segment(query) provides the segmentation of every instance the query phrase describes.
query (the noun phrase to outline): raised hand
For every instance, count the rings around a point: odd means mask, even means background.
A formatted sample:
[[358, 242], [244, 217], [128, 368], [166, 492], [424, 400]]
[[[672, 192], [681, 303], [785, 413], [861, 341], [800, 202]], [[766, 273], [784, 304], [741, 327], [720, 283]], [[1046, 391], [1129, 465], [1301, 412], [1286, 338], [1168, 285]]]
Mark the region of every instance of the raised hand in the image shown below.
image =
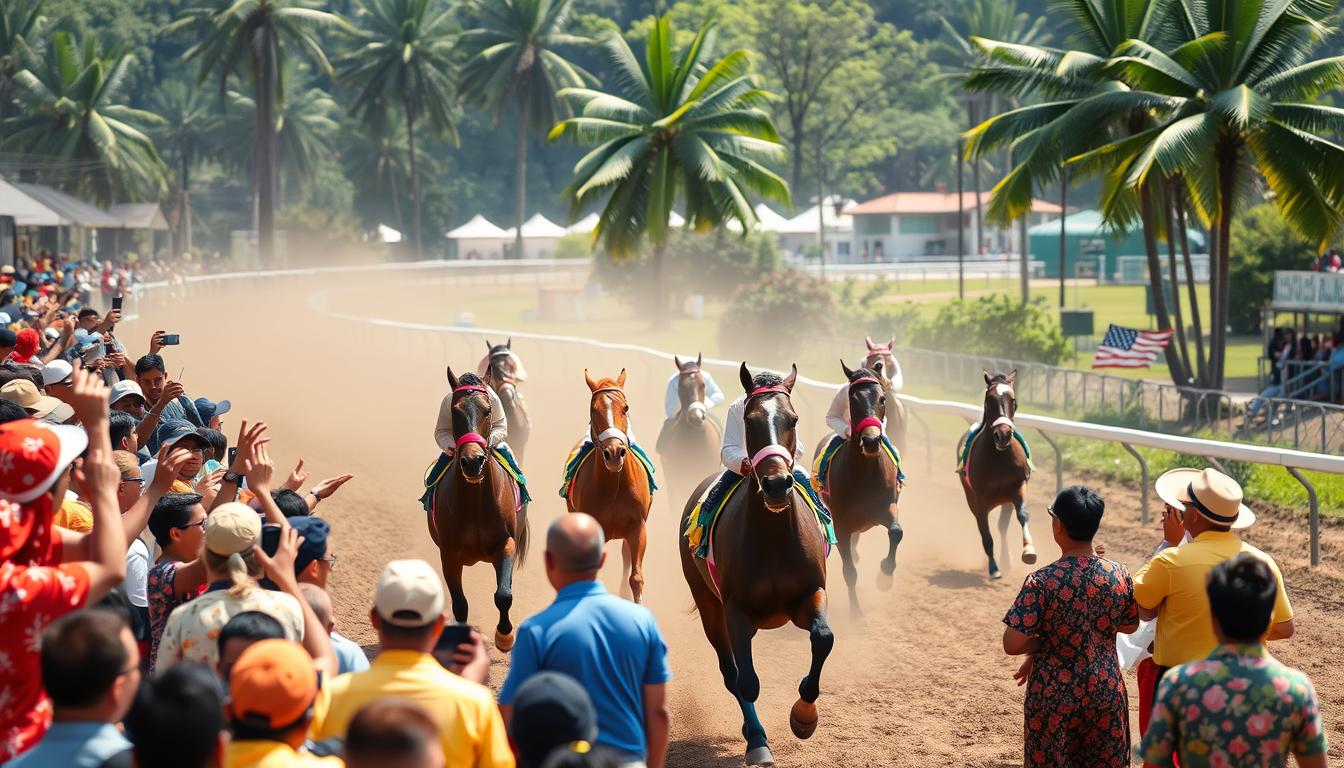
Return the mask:
[[184, 386], [180, 382], [168, 381], [155, 407], [162, 407], [185, 394]]
[[158, 354], [164, 346], [163, 339], [167, 332], [163, 330], [158, 330], [153, 332], [149, 344], [149, 354]]
[[278, 547], [274, 556], [268, 556], [260, 546], [254, 546], [254, 555], [267, 577], [278, 585], [288, 585], [296, 581], [294, 569], [299, 547], [304, 540], [293, 527], [284, 527], [281, 531]]
[[310, 492], [320, 500], [324, 500], [328, 498], [338, 490], [347, 482], [353, 478], [353, 474], [348, 473], [325, 479], [314, 485]]
[[284, 487], [296, 491], [302, 487], [307, 478], [307, 474], [303, 469], [305, 460], [301, 457], [294, 468], [289, 475]]
[[102, 378], [83, 370], [73, 372], [71, 393], [67, 402], [73, 409], [80, 422], [92, 433], [94, 425], [102, 425], [107, 422], [109, 411], [109, 390]]
[[167, 493], [175, 480], [179, 477], [183, 468], [192, 457], [192, 452], [184, 448], [172, 448], [165, 445], [160, 448], [157, 456], [158, 462], [152, 485], [161, 496]]
[[274, 473], [274, 464], [264, 443], [257, 443], [252, 448], [251, 455], [247, 463], [247, 470], [245, 474], [248, 488], [257, 495], [269, 494]]

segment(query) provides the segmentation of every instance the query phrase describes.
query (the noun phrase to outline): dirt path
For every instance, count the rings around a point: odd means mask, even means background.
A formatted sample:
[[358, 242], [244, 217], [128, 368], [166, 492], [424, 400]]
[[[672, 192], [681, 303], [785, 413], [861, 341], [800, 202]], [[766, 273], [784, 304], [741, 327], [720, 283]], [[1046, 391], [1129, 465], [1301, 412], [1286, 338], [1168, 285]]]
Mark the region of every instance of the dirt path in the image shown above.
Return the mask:
[[[406, 331], [329, 319], [309, 304], [367, 316], [443, 323], [470, 306], [470, 291], [447, 294], [405, 278], [396, 283], [363, 277], [322, 284], [289, 282], [267, 288], [239, 285], [168, 308], [150, 309], [125, 334], [138, 338], [156, 327], [183, 334], [183, 351], [169, 350], [169, 369], [184, 367], [190, 393], [234, 401], [225, 429], [235, 432], [238, 418], [261, 418], [271, 424], [279, 461], [305, 460], [313, 478], [351, 470], [357, 478], [320, 511], [334, 522], [333, 550], [340, 558], [331, 583], [339, 627], [358, 642], [373, 643], [367, 617], [377, 570], [394, 556], [438, 560], [415, 499], [423, 468], [436, 454], [430, 432], [445, 387], [444, 366], [471, 370], [486, 348], [481, 336]], [[873, 583], [886, 538], [873, 531], [861, 543], [860, 598], [868, 614], [863, 626], [848, 619], [838, 558], [832, 558], [830, 578], [836, 646], [822, 677], [821, 724], [813, 739], [801, 743], [789, 733], [786, 717], [809, 658], [806, 634], [791, 627], [759, 634], [754, 647], [763, 690], [758, 707], [781, 766], [1020, 766], [1022, 692], [1010, 678], [1017, 666], [1000, 649], [1001, 619], [1027, 571], [1015, 558], [1021, 535], [1010, 528], [1011, 568], [1001, 582], [988, 582], [977, 535], [951, 470], [951, 433], [940, 435], [931, 469], [919, 449], [912, 450], [901, 514], [906, 533], [892, 592], [878, 592]], [[672, 766], [741, 766], [740, 715], [724, 688], [677, 565], [674, 501], [661, 494], [651, 515], [646, 598], [667, 638], [674, 672]], [[531, 377], [524, 387], [536, 425], [524, 464], [535, 500], [530, 512], [534, 534], [565, 509], [556, 492], [566, 452], [586, 424], [587, 393], [582, 369], [612, 375], [626, 366], [635, 431], [650, 448], [660, 422], [661, 396], [672, 363], [637, 355], [514, 339]], [[1344, 754], [1344, 673], [1335, 662], [1344, 628], [1339, 561], [1344, 532], [1326, 530], [1323, 569], [1305, 569], [1305, 528], [1296, 518], [1270, 516], [1253, 529], [1253, 540], [1279, 557], [1298, 616], [1299, 636], [1275, 647], [1275, 653], [1312, 674], [1324, 703], [1335, 758]], [[1112, 557], [1136, 570], [1159, 536], [1138, 526], [1138, 492], [1110, 486], [1103, 538]], [[515, 621], [547, 605], [553, 596], [535, 555], [515, 580]], [[466, 573], [472, 624], [493, 625], [493, 573], [486, 565]], [[1043, 471], [1030, 492], [1033, 534], [1045, 560], [1057, 555], [1044, 512], [1053, 475]], [[819, 439], [827, 397], [809, 391], [795, 397], [807, 442]], [[506, 675], [507, 657], [494, 651], [493, 685]], [[614, 590], [619, 556], [613, 546], [606, 581]], [[736, 392], [735, 376], [724, 376], [725, 391]]]

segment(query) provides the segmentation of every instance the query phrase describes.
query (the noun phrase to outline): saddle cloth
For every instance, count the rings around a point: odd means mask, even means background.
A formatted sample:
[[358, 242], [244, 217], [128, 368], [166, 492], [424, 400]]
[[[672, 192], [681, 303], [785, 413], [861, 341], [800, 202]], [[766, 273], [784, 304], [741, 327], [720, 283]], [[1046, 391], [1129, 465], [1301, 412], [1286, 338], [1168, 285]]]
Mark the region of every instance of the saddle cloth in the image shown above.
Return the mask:
[[[978, 425], [969, 431], [957, 463], [956, 473], [966, 481], [969, 481], [970, 472], [969, 459], [972, 447], [976, 440], [984, 434], [983, 425]], [[1022, 447], [1030, 470], [1034, 473], [1036, 469], [1032, 460], [1031, 450], [1029, 445], [1022, 434], [1014, 426], [1013, 431], [1013, 437]]]
[[[573, 484], [579, 470], [586, 461], [594, 452], [594, 445], [590, 440], [586, 440], [574, 449], [566, 460], [562, 486], [559, 491], [560, 497], [567, 498], [572, 490]], [[655, 472], [654, 465], [645, 452], [636, 443], [631, 443], [629, 447], [631, 452], [645, 471], [651, 492], [657, 491], [657, 486], [654, 479]]]
[[[531, 502], [531, 498], [527, 488], [527, 482], [525, 476], [512, 455], [507, 449], [498, 447], [491, 450], [492, 457], [506, 472], [514, 481], [514, 488], [516, 511], [521, 510], [522, 506]], [[436, 476], [430, 476], [434, 469], [434, 464], [427, 468], [425, 482], [426, 488], [432, 488], [436, 487], [452, 466], [455, 461], [446, 463]]]
[[[845, 443], [845, 438], [840, 435], [834, 435], [825, 448], [815, 459], [813, 465], [812, 487], [819, 493], [824, 494], [828, 492], [828, 475], [831, 461], [837, 451]], [[882, 449], [890, 458], [896, 467], [898, 481], [905, 482], [900, 455], [886, 434], [882, 434]]]

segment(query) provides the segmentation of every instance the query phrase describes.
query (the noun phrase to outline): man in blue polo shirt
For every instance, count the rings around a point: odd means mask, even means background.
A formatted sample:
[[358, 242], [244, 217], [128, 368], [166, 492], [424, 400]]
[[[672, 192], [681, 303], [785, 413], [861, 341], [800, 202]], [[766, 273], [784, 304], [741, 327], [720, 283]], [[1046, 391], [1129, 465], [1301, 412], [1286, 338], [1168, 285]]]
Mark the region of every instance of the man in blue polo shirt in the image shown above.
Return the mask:
[[609, 594], [596, 578], [605, 559], [603, 530], [588, 514], [576, 513], [560, 516], [548, 529], [545, 565], [549, 581], [558, 593], [552, 606], [520, 624], [508, 676], [499, 694], [499, 703], [506, 722], [511, 718], [514, 696], [529, 677], [540, 670], [562, 672], [574, 678], [590, 693], [598, 718], [597, 743], [622, 754], [629, 765], [662, 768], [668, 741], [669, 726], [665, 688], [672, 675], [666, 659], [666, 646], [652, 615], [646, 608]]

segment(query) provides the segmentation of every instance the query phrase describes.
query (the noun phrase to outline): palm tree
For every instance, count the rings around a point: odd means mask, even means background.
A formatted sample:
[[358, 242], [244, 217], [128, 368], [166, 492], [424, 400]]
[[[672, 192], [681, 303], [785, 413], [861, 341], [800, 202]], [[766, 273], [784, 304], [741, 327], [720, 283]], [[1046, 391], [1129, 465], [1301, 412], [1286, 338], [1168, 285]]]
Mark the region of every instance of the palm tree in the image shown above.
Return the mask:
[[161, 83], [153, 95], [153, 108], [164, 122], [152, 132], [164, 152], [177, 169], [176, 231], [174, 235], [179, 253], [192, 250], [192, 231], [190, 193], [191, 170], [201, 152], [208, 149], [212, 135], [217, 129], [218, 120], [207, 97], [198, 89], [184, 81], [174, 79]]
[[25, 57], [36, 58], [40, 57], [46, 42], [46, 19], [41, 13], [45, 0], [7, 0], [0, 8], [0, 119], [10, 116], [14, 96], [14, 76], [23, 69]]
[[450, 7], [436, 0], [365, 0], [361, 5], [356, 49], [343, 59], [341, 77], [359, 90], [350, 110], [361, 115], [367, 125], [378, 126], [389, 107], [400, 109], [404, 118], [410, 171], [410, 196], [412, 223], [409, 235], [417, 259], [422, 257], [420, 214], [421, 205], [415, 146], [415, 124], [424, 117], [433, 133], [450, 136], [455, 144], [457, 140], [453, 117], [455, 94], [450, 78], [455, 30]]
[[573, 182], [565, 189], [574, 213], [605, 198], [594, 236], [616, 258], [633, 254], [647, 238], [653, 243], [655, 323], [666, 323], [668, 306], [662, 288], [663, 260], [673, 206], [680, 199], [685, 205], [687, 226], [702, 231], [736, 220], [746, 232], [755, 220], [749, 193], [789, 205], [789, 185], [767, 165], [781, 161], [785, 152], [766, 107], [770, 95], [758, 88], [748, 69], [748, 53], [739, 49], [718, 60], [713, 57], [716, 37], [712, 22], [702, 27], [688, 46], [677, 52], [672, 22], [666, 16], [658, 18], [651, 29], [644, 63], [637, 60], [627, 42], [616, 33], [604, 42], [621, 92], [617, 94], [584, 88], [565, 89], [560, 95], [573, 100], [581, 113], [554, 126], [549, 139], [565, 138], [597, 146], [575, 165]]
[[[310, 183], [315, 177], [320, 157], [329, 152], [331, 139], [339, 127], [333, 116], [338, 110], [335, 100], [325, 91], [311, 83], [307, 88], [291, 90], [277, 106], [275, 116], [276, 123], [277, 191], [283, 191], [286, 178], [299, 185]], [[235, 117], [224, 122], [226, 133], [231, 136], [245, 135], [254, 122], [256, 102], [245, 94], [231, 90], [226, 95]], [[296, 72], [289, 79], [295, 79]]]
[[343, 24], [338, 15], [317, 9], [315, 0], [235, 0], [221, 6], [213, 5], [186, 9], [163, 31], [194, 30], [200, 40], [183, 54], [184, 61], [200, 61], [199, 81], [203, 83], [214, 74], [218, 76], [221, 98], [226, 93], [229, 79], [234, 76], [245, 76], [251, 85], [255, 104], [255, 136], [254, 177], [260, 257], [265, 262], [273, 261], [276, 178], [276, 105], [284, 100], [285, 82], [282, 74], [286, 48], [295, 47], [324, 74], [332, 74], [332, 69], [323, 51], [317, 34], [319, 30]]
[[1074, 160], [1083, 166], [1099, 160], [1112, 170], [1103, 181], [1103, 208], [1113, 206], [1114, 190], [1137, 190], [1165, 179], [1178, 179], [1185, 187], [1198, 217], [1210, 227], [1212, 339], [1209, 363], [1210, 387], [1223, 387], [1230, 266], [1230, 225], [1262, 177], [1286, 221], [1298, 232], [1325, 247], [1344, 227], [1344, 147], [1334, 138], [1344, 134], [1344, 111], [1316, 100], [1344, 83], [1344, 56], [1315, 59], [1333, 3], [1315, 0], [1252, 4], [1237, 0], [1178, 0], [1184, 42], [1166, 52], [1143, 40], [1128, 40], [1119, 46], [1107, 67], [1134, 92], [1161, 101], [1151, 128], [1105, 145]]
[[[406, 233], [402, 204], [402, 198], [409, 186], [410, 175], [407, 146], [403, 136], [386, 131], [348, 129], [343, 135], [340, 154], [346, 175], [354, 183], [357, 194], [377, 203], [371, 207], [377, 217], [388, 213], [385, 203], [389, 203], [397, 231]], [[382, 221], [365, 222], [371, 226]]]
[[133, 59], [128, 53], [103, 54], [96, 36], [88, 33], [81, 48], [66, 31], [56, 32], [42, 61], [26, 56], [26, 68], [14, 74], [15, 95], [21, 108], [19, 114], [0, 122], [0, 148], [62, 159], [66, 168], [78, 168], [78, 173], [53, 179], [58, 185], [102, 204], [159, 198], [164, 188], [164, 168], [152, 142], [140, 127], [161, 122], [155, 114], [116, 103]]
[[479, 0], [472, 7], [479, 15], [478, 25], [463, 33], [461, 40], [464, 58], [460, 87], [463, 96], [474, 103], [493, 106], [496, 125], [511, 102], [516, 106], [518, 117], [517, 152], [515, 174], [515, 257], [522, 258], [522, 228], [526, 214], [526, 145], [528, 132], [545, 133], [561, 119], [569, 116], [566, 103], [556, 96], [561, 90], [596, 83], [596, 79], [561, 56], [555, 49], [561, 46], [589, 43], [589, 39], [566, 34], [565, 29], [571, 12], [572, 0]]

